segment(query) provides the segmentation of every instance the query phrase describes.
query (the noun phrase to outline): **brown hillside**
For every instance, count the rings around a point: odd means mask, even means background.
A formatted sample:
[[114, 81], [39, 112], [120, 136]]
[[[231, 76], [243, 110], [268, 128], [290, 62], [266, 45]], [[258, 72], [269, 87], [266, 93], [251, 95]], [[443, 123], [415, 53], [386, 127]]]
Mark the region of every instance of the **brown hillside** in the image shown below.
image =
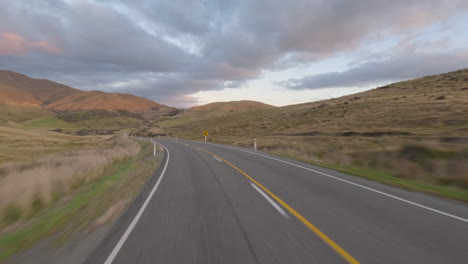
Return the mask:
[[67, 96], [82, 92], [77, 89], [48, 80], [31, 78], [22, 74], [17, 73], [10, 71], [0, 70], [0, 104], [14, 104], [35, 106], [39, 106], [49, 104], [59, 100]]
[[243, 101], [218, 102], [208, 104], [194, 107], [186, 110], [184, 114], [192, 116], [202, 116], [206, 117], [211, 116], [217, 116], [224, 115], [230, 113], [237, 113], [246, 112], [254, 110], [275, 108], [274, 106], [255, 101], [241, 100]]
[[130, 112], [141, 113], [151, 110], [156, 110], [166, 108], [168, 107], [157, 103], [156, 103], [148, 99], [128, 94], [114, 93], [107, 93], [99, 91], [90, 91], [86, 92], [71, 95], [51, 104], [47, 105], [46, 108], [57, 112], [66, 111], [102, 109], [113, 110], [120, 109], [130, 111]]
[[0, 70], [0, 104], [6, 105], [10, 105], [42, 107], [56, 112], [82, 110], [94, 110], [98, 109], [111, 110], [115, 110], [119, 109], [137, 113], [143, 113], [148, 119], [161, 116], [170, 116], [179, 113], [178, 109], [159, 104], [147, 99], [128, 94], [113, 93], [109, 93], [98, 91], [83, 91], [51, 81], [43, 79], [35, 79], [12, 71]]

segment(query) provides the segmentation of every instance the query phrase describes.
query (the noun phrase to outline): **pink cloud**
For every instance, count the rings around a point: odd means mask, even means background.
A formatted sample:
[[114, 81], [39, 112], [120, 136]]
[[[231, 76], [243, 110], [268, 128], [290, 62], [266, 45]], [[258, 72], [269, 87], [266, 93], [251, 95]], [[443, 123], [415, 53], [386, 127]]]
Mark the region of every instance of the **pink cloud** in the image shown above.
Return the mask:
[[61, 52], [60, 48], [59, 48], [53, 44], [46, 41], [28, 41], [22, 36], [15, 33], [9, 32], [0, 33], [0, 55], [13, 55], [17, 56], [24, 55], [30, 52], [42, 52], [52, 54], [60, 54]]

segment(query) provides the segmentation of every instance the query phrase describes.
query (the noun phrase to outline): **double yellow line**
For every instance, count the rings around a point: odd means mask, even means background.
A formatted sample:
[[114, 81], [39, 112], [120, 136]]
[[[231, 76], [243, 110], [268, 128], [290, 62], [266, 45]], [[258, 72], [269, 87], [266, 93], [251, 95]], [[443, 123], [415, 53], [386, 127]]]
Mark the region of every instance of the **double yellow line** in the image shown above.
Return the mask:
[[351, 264], [359, 264], [359, 262], [355, 259], [348, 253], [331, 239], [300, 214], [294, 209], [281, 199], [253, 178], [243, 171], [236, 166], [221, 157], [214, 154], [206, 150], [202, 149], [198, 147], [194, 147], [209, 154], [221, 160], [239, 172], [256, 185], [260, 188], [266, 193], [280, 204], [293, 215], [312, 231], [328, 245], [333, 249], [344, 259]]

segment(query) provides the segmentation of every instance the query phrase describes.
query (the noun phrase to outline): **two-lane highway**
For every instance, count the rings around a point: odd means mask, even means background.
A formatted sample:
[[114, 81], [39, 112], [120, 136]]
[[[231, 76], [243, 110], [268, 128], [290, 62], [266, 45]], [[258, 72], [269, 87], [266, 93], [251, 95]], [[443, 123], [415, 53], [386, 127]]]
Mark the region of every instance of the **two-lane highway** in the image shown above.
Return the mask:
[[157, 175], [137, 202], [129, 209], [115, 226], [111, 234], [89, 259], [88, 263], [333, 263], [468, 263], [468, 208], [465, 204], [402, 190], [333, 171], [251, 150], [198, 142], [177, 140], [160, 140], [161, 144], [166, 147], [166, 156]]

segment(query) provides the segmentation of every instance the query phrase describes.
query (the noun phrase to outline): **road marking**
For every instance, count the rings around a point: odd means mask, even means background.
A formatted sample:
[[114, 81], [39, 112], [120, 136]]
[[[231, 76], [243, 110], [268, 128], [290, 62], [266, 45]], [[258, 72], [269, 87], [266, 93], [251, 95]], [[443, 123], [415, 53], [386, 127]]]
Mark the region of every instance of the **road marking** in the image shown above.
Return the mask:
[[214, 156], [212, 157], [220, 162], [221, 162], [223, 161], [218, 158]]
[[454, 215], [417, 203], [395, 196], [375, 189], [350, 181], [334, 176], [312, 169], [286, 161], [276, 158], [261, 154], [245, 150], [227, 146], [214, 144], [212, 145], [220, 146], [241, 151], [260, 156], [285, 163], [290, 165], [310, 171], [316, 173], [320, 174], [327, 177], [347, 183], [352, 185], [357, 186], [370, 191], [375, 192], [388, 197], [410, 204], [430, 211], [452, 218], [463, 222], [468, 223], [468, 219], [467, 219]]
[[285, 217], [285, 218], [290, 219], [289, 215], [277, 204], [265, 193], [258, 187], [254, 184], [255, 183], [250, 182], [251, 186], [265, 198], [279, 213]]
[[307, 227], [311, 230], [329, 246], [333, 249], [346, 261], [351, 264], [359, 264], [359, 262], [332, 240], [311, 223], [294, 209], [285, 202], [278, 197], [261, 184], [246, 173], [231, 163], [221, 157], [214, 154], [204, 149], [199, 149], [205, 152], [220, 159], [243, 175], [258, 187], [271, 197], [299, 220]]
[[160, 184], [161, 181], [166, 171], [169, 162], [170, 156], [168, 149], [165, 146], [161, 145], [166, 150], [167, 154], [167, 159], [165, 165], [161, 174], [155, 185], [148, 196], [144, 203], [120, 239], [104, 263], [105, 264], [111, 264], [114, 260], [127, 239], [136, 225], [148, 205], [150, 200], [151, 200]]

